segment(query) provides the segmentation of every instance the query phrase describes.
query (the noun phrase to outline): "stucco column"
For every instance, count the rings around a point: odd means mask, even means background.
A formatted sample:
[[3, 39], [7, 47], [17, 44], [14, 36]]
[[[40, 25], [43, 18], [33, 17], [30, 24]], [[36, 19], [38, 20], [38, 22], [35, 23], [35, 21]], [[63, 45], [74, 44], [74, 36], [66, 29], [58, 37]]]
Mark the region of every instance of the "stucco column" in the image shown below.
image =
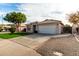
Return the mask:
[[72, 27], [72, 34], [76, 34], [77, 32], [76, 27], [77, 29], [77, 25], [75, 23]]

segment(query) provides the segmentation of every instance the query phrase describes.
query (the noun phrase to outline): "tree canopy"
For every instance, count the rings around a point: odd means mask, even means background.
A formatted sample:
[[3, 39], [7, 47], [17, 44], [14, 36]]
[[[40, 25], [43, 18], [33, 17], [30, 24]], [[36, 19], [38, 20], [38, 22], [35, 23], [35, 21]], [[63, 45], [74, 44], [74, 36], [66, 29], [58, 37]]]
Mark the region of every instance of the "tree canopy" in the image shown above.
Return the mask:
[[72, 23], [73, 23], [72, 30], [73, 35], [75, 32], [76, 34], [78, 30], [79, 33], [79, 28], [77, 31], [76, 29], [79, 25], [79, 11], [78, 11], [74, 13], [71, 13], [69, 16], [69, 22]]
[[10, 12], [12, 13], [7, 13], [5, 17], [3, 18], [4, 20], [9, 22], [17, 24], [15, 23], [24, 23], [25, 22], [27, 18], [26, 18], [25, 14], [24, 14], [20, 12]]
[[26, 15], [20, 12], [10, 12], [12, 13], [7, 13], [5, 17], [3, 18], [4, 20], [15, 24], [16, 26], [16, 31], [18, 31], [19, 33], [20, 29], [20, 24], [25, 22], [27, 18], [26, 19]]
[[74, 24], [78, 24], [79, 22], [79, 11], [75, 12], [77, 13], [73, 13], [69, 15], [69, 22], [70, 22]]

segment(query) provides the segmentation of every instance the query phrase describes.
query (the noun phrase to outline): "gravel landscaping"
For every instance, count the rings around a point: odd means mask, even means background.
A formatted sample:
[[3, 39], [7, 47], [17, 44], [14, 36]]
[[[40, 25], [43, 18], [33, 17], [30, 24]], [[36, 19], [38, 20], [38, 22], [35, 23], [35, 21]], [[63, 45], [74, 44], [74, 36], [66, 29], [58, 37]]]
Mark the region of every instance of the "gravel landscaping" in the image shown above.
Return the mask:
[[52, 38], [48, 40], [44, 43], [39, 46], [40, 47], [35, 48], [35, 50], [39, 53], [44, 56], [55, 56], [59, 54], [59, 55], [68, 56], [79, 56], [79, 42], [76, 41], [74, 37], [75, 36], [69, 35], [71, 36], [57, 38]]

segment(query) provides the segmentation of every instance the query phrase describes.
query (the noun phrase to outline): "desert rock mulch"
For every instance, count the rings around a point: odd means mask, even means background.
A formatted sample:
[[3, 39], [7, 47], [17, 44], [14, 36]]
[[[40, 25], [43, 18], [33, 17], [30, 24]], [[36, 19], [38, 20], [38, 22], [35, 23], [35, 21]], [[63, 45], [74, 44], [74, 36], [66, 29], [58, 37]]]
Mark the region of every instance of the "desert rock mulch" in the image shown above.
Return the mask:
[[72, 36], [63, 37], [57, 38], [52, 38], [48, 40], [39, 46], [34, 49], [39, 53], [44, 56], [55, 56], [57, 55], [53, 52], [59, 53], [64, 56], [79, 56], [79, 42], [76, 41], [74, 37], [75, 36], [70, 35]]

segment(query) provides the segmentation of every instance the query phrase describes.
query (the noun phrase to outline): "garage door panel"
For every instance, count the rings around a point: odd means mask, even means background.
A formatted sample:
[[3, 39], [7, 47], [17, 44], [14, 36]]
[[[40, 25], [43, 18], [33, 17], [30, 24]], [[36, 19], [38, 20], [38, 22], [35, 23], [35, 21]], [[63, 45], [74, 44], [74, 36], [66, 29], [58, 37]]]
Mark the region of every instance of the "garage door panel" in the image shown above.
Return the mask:
[[57, 29], [56, 25], [39, 25], [39, 32], [38, 30], [39, 33], [52, 34], [56, 34], [56, 29]]

